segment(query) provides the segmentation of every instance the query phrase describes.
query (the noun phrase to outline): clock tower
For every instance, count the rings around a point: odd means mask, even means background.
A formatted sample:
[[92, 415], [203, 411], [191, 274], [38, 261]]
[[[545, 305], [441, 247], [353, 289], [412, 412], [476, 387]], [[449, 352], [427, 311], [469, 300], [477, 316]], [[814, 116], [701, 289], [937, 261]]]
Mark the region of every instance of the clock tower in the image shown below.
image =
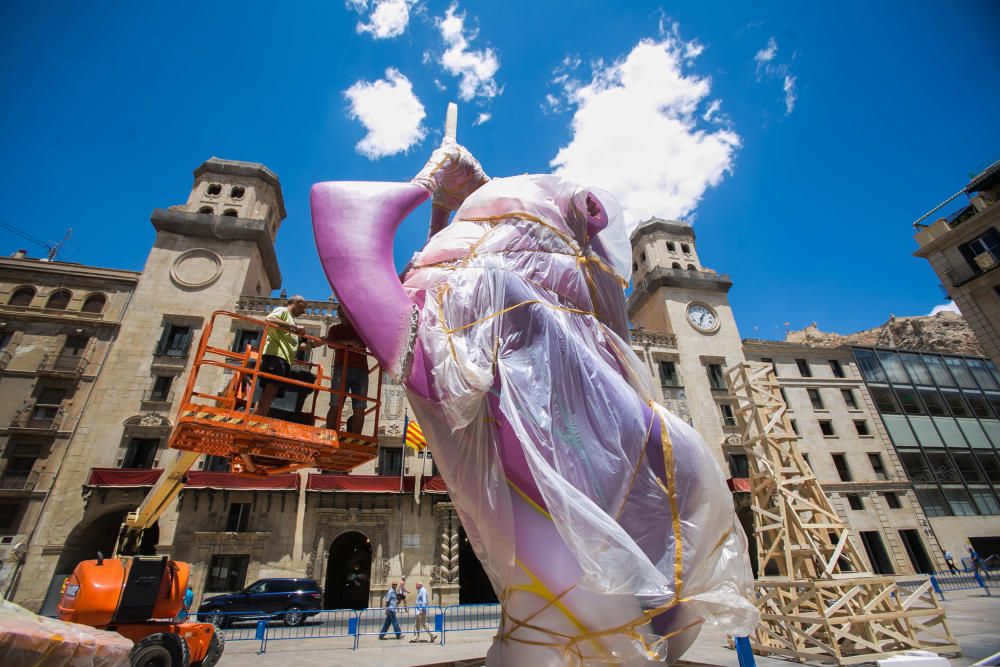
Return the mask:
[[690, 422], [703, 436], [724, 464], [727, 449], [739, 454], [737, 429], [723, 374], [725, 368], [744, 360], [741, 338], [727, 297], [732, 283], [729, 277], [703, 266], [696, 250], [694, 230], [689, 223], [652, 218], [640, 224], [631, 237], [633, 257], [632, 292], [628, 300], [628, 313], [639, 340], [645, 335], [668, 343], [648, 350], [645, 356], [661, 386], [665, 405]]

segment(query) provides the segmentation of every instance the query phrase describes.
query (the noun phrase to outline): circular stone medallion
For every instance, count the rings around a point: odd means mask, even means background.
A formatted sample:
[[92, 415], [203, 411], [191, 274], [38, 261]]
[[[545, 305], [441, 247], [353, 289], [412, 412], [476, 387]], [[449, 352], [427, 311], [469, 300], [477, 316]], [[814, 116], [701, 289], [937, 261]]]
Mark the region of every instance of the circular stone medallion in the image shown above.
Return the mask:
[[196, 248], [185, 251], [176, 258], [171, 268], [170, 273], [171, 280], [180, 287], [191, 289], [199, 289], [207, 287], [214, 283], [222, 274], [222, 259], [216, 252], [203, 248]]

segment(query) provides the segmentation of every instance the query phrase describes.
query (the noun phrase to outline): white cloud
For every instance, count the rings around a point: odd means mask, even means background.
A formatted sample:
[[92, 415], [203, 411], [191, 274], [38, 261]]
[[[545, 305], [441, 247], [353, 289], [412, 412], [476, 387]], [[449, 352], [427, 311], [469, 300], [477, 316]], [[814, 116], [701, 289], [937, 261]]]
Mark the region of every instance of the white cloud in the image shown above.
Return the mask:
[[777, 54], [777, 44], [774, 37], [770, 37], [767, 46], [756, 53], [754, 59], [757, 64], [758, 70], [758, 80], [760, 77], [760, 72], [763, 65], [774, 60]]
[[385, 73], [385, 78], [371, 82], [358, 80], [344, 93], [349, 102], [348, 114], [350, 118], [360, 121], [367, 131], [367, 135], [357, 144], [356, 149], [359, 153], [373, 160], [403, 152], [423, 140], [427, 133], [422, 121], [426, 116], [424, 107], [413, 91], [410, 81], [396, 69], [388, 68]]
[[946, 304], [940, 305], [935, 306], [932, 310], [928, 315], [932, 316], [937, 314], [941, 312], [950, 312], [955, 313], [961, 315], [961, 312], [957, 306], [954, 301], [950, 301]]
[[464, 101], [469, 101], [477, 97], [490, 99], [499, 94], [500, 90], [494, 78], [500, 65], [496, 52], [490, 47], [478, 51], [470, 49], [470, 42], [476, 39], [478, 32], [474, 30], [465, 31], [465, 13], [458, 13], [458, 4], [452, 4], [446, 12], [445, 17], [435, 20], [446, 47], [440, 59], [441, 64], [448, 73], [459, 78], [459, 97]]
[[733, 166], [734, 155], [742, 139], [728, 127], [711, 131], [699, 126], [699, 118], [717, 113], [721, 100], [714, 100], [702, 116], [699, 110], [710, 94], [710, 80], [685, 72], [690, 44], [670, 33], [660, 41], [642, 40], [626, 56], [611, 64], [593, 63], [590, 82], [566, 81], [561, 88], [566, 103], [574, 110], [571, 139], [550, 162], [556, 173], [574, 181], [611, 191], [620, 201], [630, 226], [650, 217], [679, 218], [692, 213], [708, 187], [719, 184]]
[[797, 100], [796, 77], [790, 73], [790, 63], [782, 63], [777, 60], [778, 46], [776, 39], [772, 36], [768, 40], [766, 47], [760, 50], [755, 54], [754, 59], [756, 66], [756, 78], [758, 82], [768, 79], [781, 79], [786, 111], [786, 115], [791, 113]]
[[491, 113], [485, 112], [481, 112], [473, 123], [473, 126], [477, 126], [483, 124], [487, 122], [492, 118]]
[[797, 98], [797, 94], [795, 89], [796, 79], [794, 76], [786, 75], [784, 78], [783, 88], [785, 95], [786, 115], [791, 113]]
[[718, 113], [721, 107], [721, 100], [717, 99], [711, 102], [705, 112], [702, 116], [702, 119], [707, 122], [711, 122], [714, 118], [715, 114]]
[[368, 0], [348, 0], [348, 5], [361, 15], [368, 13], [368, 22], [359, 21], [356, 27], [358, 34], [369, 33], [376, 39], [384, 39], [397, 37], [405, 33], [409, 23], [410, 9], [417, 0], [372, 0], [370, 11]]

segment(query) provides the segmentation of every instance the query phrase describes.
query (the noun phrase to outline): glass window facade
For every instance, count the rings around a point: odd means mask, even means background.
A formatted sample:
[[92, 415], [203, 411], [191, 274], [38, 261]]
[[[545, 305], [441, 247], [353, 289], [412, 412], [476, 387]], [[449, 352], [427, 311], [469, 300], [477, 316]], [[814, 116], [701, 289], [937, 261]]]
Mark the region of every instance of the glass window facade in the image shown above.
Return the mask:
[[918, 498], [928, 516], [1000, 515], [1000, 374], [989, 359], [961, 356], [854, 347], [855, 360], [906, 472], [914, 483]]

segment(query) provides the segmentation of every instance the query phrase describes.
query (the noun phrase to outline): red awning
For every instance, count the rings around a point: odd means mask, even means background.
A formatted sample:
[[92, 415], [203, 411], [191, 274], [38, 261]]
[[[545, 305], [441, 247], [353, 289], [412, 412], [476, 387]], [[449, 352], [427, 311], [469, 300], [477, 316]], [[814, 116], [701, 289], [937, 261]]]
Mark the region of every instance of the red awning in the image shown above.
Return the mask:
[[134, 469], [112, 468], [92, 468], [87, 484], [89, 486], [120, 487], [130, 487], [153, 486], [163, 472], [161, 469]]
[[[414, 493], [414, 476], [403, 477], [374, 475], [332, 475], [310, 474], [307, 484], [307, 490], [314, 491], [331, 491], [363, 493]], [[448, 493], [441, 477], [426, 477], [421, 479], [421, 491], [427, 493]]]
[[422, 479], [422, 491], [425, 493], [442, 493], [447, 494], [448, 490], [442, 478], [440, 477], [430, 477]]
[[751, 491], [750, 480], [747, 478], [727, 478], [727, 484], [730, 490], [735, 493], [742, 492], [748, 493]]
[[218, 472], [200, 472], [192, 471], [187, 474], [187, 487], [227, 490], [243, 490], [264, 491], [287, 490], [296, 491], [299, 487], [299, 475], [293, 473], [274, 475], [264, 477]]

